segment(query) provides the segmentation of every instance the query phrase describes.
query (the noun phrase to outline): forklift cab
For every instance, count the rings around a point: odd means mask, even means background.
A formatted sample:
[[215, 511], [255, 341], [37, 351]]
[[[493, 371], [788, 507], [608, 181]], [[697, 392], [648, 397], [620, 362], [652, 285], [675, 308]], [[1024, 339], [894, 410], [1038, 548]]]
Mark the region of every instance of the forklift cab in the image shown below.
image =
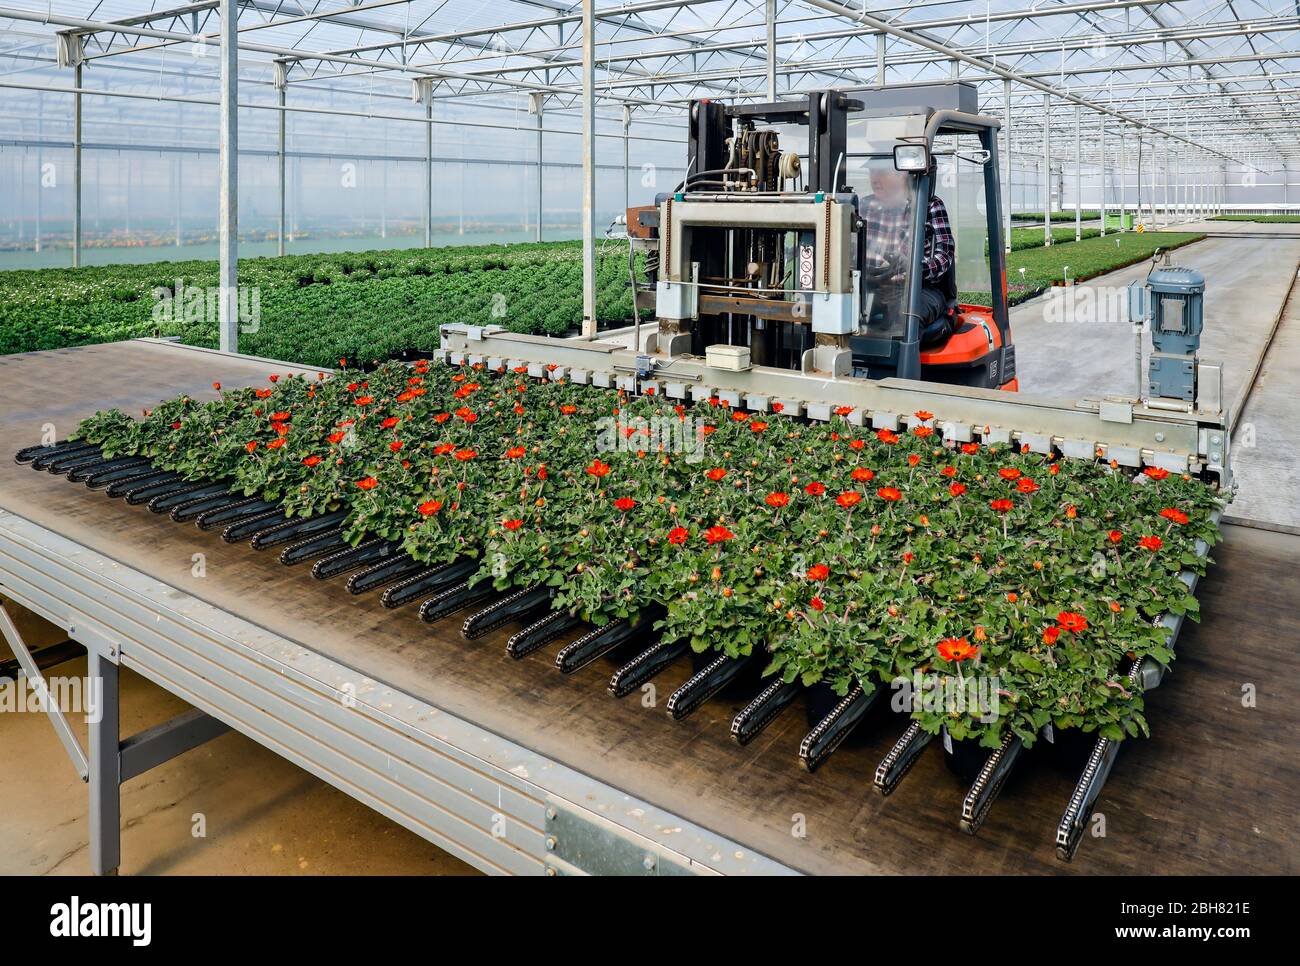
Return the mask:
[[[846, 169], [856, 192], [860, 222], [856, 240], [862, 305], [858, 333], [849, 339], [855, 375], [873, 379], [896, 375], [942, 383], [1014, 390], [1016, 386], [1014, 354], [1007, 313], [996, 142], [997, 122], [966, 109], [925, 107], [904, 109], [877, 104], [850, 116], [847, 123]], [[933, 243], [927, 221], [932, 198], [942, 200], [956, 248], [949, 267], [936, 278], [926, 279], [925, 260]], [[941, 301], [937, 338], [925, 340], [926, 304]], [[958, 107], [974, 107], [963, 103], [966, 85], [943, 85], [958, 96]]]
[[[978, 114], [976, 90], [966, 83], [817, 92], [793, 101], [736, 105], [704, 100], [691, 103], [686, 175], [673, 191], [658, 195], [655, 205], [629, 211], [629, 229], [655, 241], [649, 283], [637, 305], [653, 305], [660, 324], [649, 345], [651, 356], [706, 355], [710, 345], [745, 346], [753, 365], [793, 368], [840, 378], [900, 377], [987, 388], [1016, 389], [1014, 354], [1007, 313], [996, 139], [998, 121]], [[950, 325], [946, 338], [922, 345], [925, 256], [927, 209], [935, 196], [945, 201], [956, 242], [955, 262], [939, 281]]]

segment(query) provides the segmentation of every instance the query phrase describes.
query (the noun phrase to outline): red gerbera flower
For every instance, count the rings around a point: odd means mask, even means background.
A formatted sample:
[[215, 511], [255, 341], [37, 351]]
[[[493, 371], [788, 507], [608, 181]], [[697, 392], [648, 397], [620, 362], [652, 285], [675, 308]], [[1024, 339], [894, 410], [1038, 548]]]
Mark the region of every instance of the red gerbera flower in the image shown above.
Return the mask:
[[1160, 516], [1178, 525], [1184, 525], [1189, 522], [1189, 518], [1187, 514], [1175, 508], [1165, 508], [1160, 511]]
[[1043, 642], [1050, 646], [1055, 644], [1058, 640], [1061, 632], [1061, 628], [1054, 626], [1049, 626], [1042, 631], [1042, 638]]
[[667, 538], [670, 544], [679, 545], [685, 543], [689, 536], [689, 532], [686, 528], [680, 527], [674, 527], [668, 533]]
[[330, 444], [337, 444], [345, 438], [346, 434], [344, 431], [337, 431], [325, 437]]
[[865, 441], [860, 439], [854, 439], [849, 442], [849, 447], [855, 450], [859, 450], [863, 449], [865, 445]]
[[586, 473], [595, 477], [604, 477], [612, 471], [610, 465], [605, 463], [598, 459], [593, 459], [592, 463], [586, 467]]
[[917, 437], [922, 438], [926, 438], [933, 435], [934, 431], [932, 427], [923, 425], [913, 428], [913, 434]]
[[389, 447], [390, 451], [395, 453], [400, 451], [403, 447], [404, 444], [400, 441], [396, 441], [389, 442]]
[[1009, 498], [990, 501], [990, 507], [994, 510], [1000, 513], [1006, 513], [1013, 509], [1014, 504]]
[[270, 449], [277, 449], [284, 446], [285, 440], [281, 437], [267, 443], [267, 447]]
[[921, 410], [914, 413], [914, 417], [923, 422], [930, 420], [934, 418], [934, 414], [928, 411]]
[[854, 491], [848, 491], [840, 493], [836, 497], [837, 504], [843, 508], [850, 508], [856, 505], [861, 501], [862, 497], [861, 493]]
[[1163, 480], [1169, 476], [1169, 471], [1160, 467], [1151, 466], [1144, 468], [1143, 473], [1148, 477], [1157, 481]]
[[356, 404], [360, 406], [365, 406], [371, 404], [374, 400], [372, 396], [358, 396], [355, 400]]
[[806, 494], [814, 496], [820, 496], [826, 492], [825, 484], [815, 481], [808, 484], [804, 487]]
[[894, 487], [882, 487], [877, 492], [878, 497], [888, 502], [895, 502], [901, 500], [902, 496], [902, 491]]
[[967, 485], [957, 482], [953, 482], [949, 487], [950, 494], [955, 497], [960, 496], [967, 492]]
[[955, 477], [957, 473], [957, 469], [952, 466], [945, 466], [940, 470], [940, 474], [949, 478]]
[[317, 465], [322, 462], [322, 458], [315, 455], [306, 457], [302, 461], [303, 464], [308, 467], [312, 467]]
[[396, 417], [392, 417], [390, 416], [382, 421], [381, 426], [382, 428], [387, 429], [391, 428], [397, 425], [400, 420]]
[[766, 430], [769, 424], [766, 422], [758, 420], [750, 421], [750, 430], [756, 433], [760, 433]]
[[1122, 542], [1123, 536], [1122, 532], [1118, 530], [1112, 530], [1108, 532], [1108, 537], [1111, 542], [1115, 544]]
[[824, 610], [825, 604], [823, 600], [818, 596], [814, 596], [809, 602], [811, 607], [815, 610], [820, 612]]
[[881, 429], [876, 432], [876, 437], [880, 442], [891, 445], [897, 443], [899, 439], [896, 433], [888, 429]]
[[559, 407], [562, 414], [569, 415], [575, 413], [577, 410], [577, 406], [566, 404]]
[[706, 477], [711, 481], [716, 482], [720, 481], [726, 476], [727, 472], [724, 468], [712, 468], [705, 473]]
[[854, 410], [849, 406], [839, 406], [834, 409], [834, 414], [840, 416], [848, 416]]
[[375, 488], [378, 484], [378, 480], [373, 477], [366, 477], [361, 480], [356, 482], [355, 485], [362, 490], [370, 490]]
[[623, 497], [614, 501], [614, 507], [623, 512], [628, 512], [637, 505], [637, 501], [631, 498]]
[[1026, 477], [1020, 479], [1017, 483], [1017, 488], [1020, 492], [1029, 494], [1034, 492], [1040, 488], [1033, 480]]
[[259, 445], [257, 441], [250, 441], [244, 445], [247, 452], [251, 453], [256, 450]]
[[462, 462], [472, 460], [478, 455], [476, 451], [472, 449], [463, 449], [454, 453], [454, 458]]
[[1066, 630], [1076, 634], [1088, 628], [1088, 623], [1085, 616], [1076, 612], [1059, 612], [1057, 620], [1061, 627]]
[[858, 467], [851, 471], [850, 477], [857, 482], [868, 482], [872, 480], [875, 475], [873, 470], [865, 467]]
[[1160, 537], [1152, 535], [1142, 537], [1139, 541], [1139, 544], [1142, 548], [1152, 552], [1159, 551], [1163, 546], [1163, 542]]
[[970, 442], [962, 444], [961, 449], [962, 453], [966, 455], [973, 455], [979, 451], [979, 444], [973, 442]]
[[789, 494], [784, 492], [770, 492], [765, 498], [765, 502], [770, 506], [777, 508], [781, 508], [787, 506], [790, 501]]
[[998, 472], [1002, 479], [1011, 481], [1016, 480], [1021, 476], [1021, 471], [1014, 468], [1001, 468]]
[[527, 451], [525, 447], [520, 446], [508, 448], [504, 455], [510, 459], [518, 459], [524, 457]]
[[734, 534], [725, 527], [720, 525], [716, 525], [707, 529], [704, 534], [706, 540], [709, 544], [713, 544], [727, 541], [733, 539]]
[[430, 500], [420, 504], [417, 509], [419, 514], [423, 516], [430, 516], [439, 512], [443, 505], [442, 501], [435, 500]]
[[502, 525], [509, 531], [516, 531], [523, 525], [523, 521], [520, 519], [509, 519], [503, 521]]
[[822, 564], [818, 564], [808, 569], [806, 575], [808, 579], [815, 581], [821, 581], [826, 580], [830, 573], [828, 565]]

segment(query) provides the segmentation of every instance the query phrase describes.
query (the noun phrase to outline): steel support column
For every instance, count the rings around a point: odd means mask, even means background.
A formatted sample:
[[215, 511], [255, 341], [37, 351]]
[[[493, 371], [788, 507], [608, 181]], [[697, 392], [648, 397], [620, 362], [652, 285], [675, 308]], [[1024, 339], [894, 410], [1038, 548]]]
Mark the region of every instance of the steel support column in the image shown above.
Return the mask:
[[425, 149], [424, 182], [424, 248], [432, 247], [433, 197], [433, 130], [432, 115], [433, 103], [432, 90], [427, 88], [423, 91], [425, 100]]
[[1051, 111], [1050, 94], [1044, 93], [1043, 98], [1043, 172], [1042, 191], [1044, 226], [1044, 247], [1050, 247], [1053, 241], [1051, 211]]
[[277, 251], [280, 256], [285, 256], [286, 222], [286, 113], [283, 109], [285, 105], [286, 93], [285, 87], [279, 89], [279, 104], [282, 109], [278, 113], [278, 149], [277, 154], [278, 176], [278, 218]]
[[1076, 233], [1075, 240], [1079, 242], [1082, 238], [1082, 167], [1081, 144], [1081, 108], [1076, 104], [1074, 113], [1075, 117], [1075, 160], [1076, 216], [1075, 223]]
[[595, 284], [595, 174], [596, 170], [595, 147], [595, 88], [594, 67], [595, 61], [594, 0], [582, 0], [582, 80], [583, 178], [582, 222], [583, 310], [582, 334], [586, 339], [594, 338], [597, 330]]
[[72, 267], [80, 267], [82, 240], [82, 202], [83, 166], [82, 150], [83, 106], [81, 93], [83, 66], [80, 60], [74, 65], [74, 85], [78, 92], [74, 94], [73, 115], [73, 212]]
[[1108, 129], [1106, 119], [1103, 115], [1100, 121], [1099, 139], [1100, 159], [1098, 178], [1099, 178], [1100, 212], [1100, 234], [1103, 238], [1106, 234], [1107, 208], [1107, 167], [1108, 157], [1107, 153]]
[[219, 253], [219, 348], [226, 352], [238, 352], [238, 240], [238, 179], [237, 175], [238, 131], [238, 61], [236, 0], [221, 0], [220, 94]]

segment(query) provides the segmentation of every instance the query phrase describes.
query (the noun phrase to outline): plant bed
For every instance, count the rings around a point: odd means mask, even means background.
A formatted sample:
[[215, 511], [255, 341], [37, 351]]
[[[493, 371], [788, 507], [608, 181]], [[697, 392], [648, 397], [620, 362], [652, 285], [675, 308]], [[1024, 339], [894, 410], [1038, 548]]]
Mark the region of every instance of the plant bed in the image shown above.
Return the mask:
[[[424, 569], [466, 559], [477, 563], [462, 592], [547, 589], [551, 605], [596, 628], [664, 606], [652, 626], [661, 644], [687, 643], [693, 653], [753, 660], [754, 669], [805, 688], [822, 685], [838, 696], [918, 674], [957, 691], [976, 681], [992, 685], [1001, 709], [992, 718], [977, 708], [913, 707], [912, 716], [928, 732], [994, 749], [1009, 735], [1032, 747], [1045, 724], [1119, 740], [1147, 733], [1141, 694], [1123, 686], [1118, 669], [1136, 658], [1170, 662], [1169, 628], [1154, 622], [1167, 612], [1195, 617], [1197, 602], [1179, 574], [1205, 569], [1195, 541], [1215, 542], [1218, 493], [1197, 479], [1150, 469], [1140, 475], [1093, 461], [1067, 460], [972, 442], [952, 449], [939, 442], [930, 414], [916, 413], [907, 432], [855, 428], [839, 413], [826, 424], [731, 409], [716, 398], [690, 406], [477, 368], [447, 369], [419, 362], [308, 379], [273, 374], [264, 386], [230, 391], [207, 403], [186, 397], [164, 401], [139, 421], [112, 409], [93, 416], [77, 432], [106, 458], [139, 455], [187, 480], [274, 504], [289, 521], [334, 513], [348, 546], [390, 546]], [[697, 444], [680, 451], [662, 431], [689, 425]]]
[[[344, 358], [358, 362], [387, 358], [392, 350], [436, 348], [439, 326], [446, 323], [495, 324], [520, 332], [561, 335], [581, 324], [581, 245], [572, 241], [305, 255], [240, 260], [239, 280], [245, 313], [253, 317], [240, 326], [239, 348], [247, 354], [328, 367]], [[188, 261], [0, 272], [0, 354], [100, 343], [147, 336], [177, 337], [187, 345], [217, 346], [216, 294], [219, 281], [216, 261]], [[622, 325], [633, 317], [625, 248], [597, 257], [597, 316], [602, 324]]]

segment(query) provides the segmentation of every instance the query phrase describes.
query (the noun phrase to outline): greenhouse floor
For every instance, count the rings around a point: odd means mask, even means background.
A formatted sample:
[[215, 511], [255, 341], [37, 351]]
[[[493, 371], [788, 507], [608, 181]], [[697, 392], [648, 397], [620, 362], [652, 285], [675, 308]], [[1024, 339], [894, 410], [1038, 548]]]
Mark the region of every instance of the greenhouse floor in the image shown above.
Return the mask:
[[[722, 863], [762, 856], [790, 869], [811, 872], [1296, 872], [1300, 854], [1291, 812], [1297, 725], [1290, 698], [1300, 684], [1291, 645], [1300, 633], [1300, 537], [1231, 525], [1200, 590], [1204, 623], [1185, 627], [1173, 675], [1147, 701], [1153, 737], [1124, 748], [1097, 807], [1105, 819], [1106, 838], [1085, 841], [1072, 865], [1057, 862], [1051, 840], [1077, 774], [1031, 753], [1016, 772], [977, 837], [956, 830], [964, 785], [947, 772], [938, 748], [929, 748], [892, 798], [882, 800], [870, 789], [874, 767], [903, 728], [896, 720], [868, 723], [812, 777], [800, 770], [794, 754], [807, 725], [797, 704], [748, 747], [730, 740], [727, 723], [744, 701], [720, 697], [680, 724], [635, 700], [618, 702], [604, 691], [610, 665], [603, 662], [567, 678], [553, 670], [551, 648], [515, 663], [501, 653], [510, 627], [469, 644], [460, 637], [458, 622], [422, 625], [410, 607], [386, 612], [373, 595], [357, 598], [261, 555], [6, 460], [0, 460], [0, 528], [11, 534], [33, 523], [81, 546], [124, 576], [142, 572], [168, 588], [168, 610], [230, 614], [249, 628], [248, 647], [281, 641], [355, 671], [387, 697], [383, 707], [433, 706], [433, 717], [404, 719], [410, 740], [436, 745], [457, 721], [467, 721], [541, 758], [545, 766], [519, 779], [545, 783], [551, 771], [565, 768], [593, 780], [593, 793], [610, 787], [647, 805], [618, 812], [617, 797], [600, 801], [608, 819], [633, 823], [648, 808], [669, 815], [652, 833], [665, 842], [697, 828], [737, 844], [734, 852], [708, 857]], [[65, 427], [104, 404], [136, 409], [182, 391], [206, 393], [213, 378], [230, 387], [263, 380], [269, 365], [176, 346], [137, 342], [0, 358], [0, 431], [15, 447], [34, 438], [46, 421]], [[162, 871], [170, 859], [132, 844], [132, 833], [160, 803], [133, 795], [124, 790], [125, 872]], [[181, 765], [244, 743], [243, 757], [226, 772], [214, 767], [209, 781], [255, 782], [269, 755], [238, 738], [227, 736], [172, 763]], [[8, 776], [22, 763], [20, 729], [45, 723], [0, 715], [0, 749]], [[40, 773], [22, 772], [22, 781], [71, 783], [66, 760], [52, 753]], [[39, 814], [38, 838], [48, 837], [76, 815], [55, 811]], [[689, 673], [683, 663], [654, 681], [663, 697]], [[33, 827], [10, 822], [0, 834], [0, 849], [20, 844], [5, 837], [33, 835]], [[192, 554], [206, 554], [206, 577], [192, 576]], [[1242, 705], [1245, 685], [1258, 689], [1252, 707]], [[191, 810], [185, 795], [175, 795], [177, 809]]]

